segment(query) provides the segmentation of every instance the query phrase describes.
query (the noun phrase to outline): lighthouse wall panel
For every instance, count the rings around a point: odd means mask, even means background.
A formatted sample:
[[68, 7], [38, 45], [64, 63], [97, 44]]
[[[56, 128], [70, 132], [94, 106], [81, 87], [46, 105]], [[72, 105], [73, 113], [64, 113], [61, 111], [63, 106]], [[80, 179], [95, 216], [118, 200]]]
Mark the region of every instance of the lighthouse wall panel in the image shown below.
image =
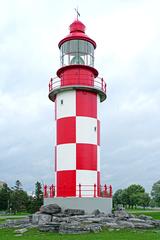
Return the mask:
[[88, 117], [76, 117], [76, 142], [78, 143], [82, 143], [97, 144], [97, 119]]
[[97, 184], [97, 171], [81, 170], [77, 170], [76, 173], [77, 192], [78, 192], [78, 188], [79, 182], [82, 186], [81, 191], [82, 196], [91, 197], [95, 196], [94, 195], [94, 184]]
[[76, 116], [81, 116], [97, 118], [97, 94], [95, 93], [85, 91], [77, 90], [76, 93]]
[[97, 93], [97, 119], [101, 119], [100, 114], [100, 104], [101, 102], [100, 101], [100, 97]]
[[60, 144], [62, 145], [57, 145], [57, 171], [62, 170], [76, 170], [76, 144]]
[[92, 144], [77, 144], [76, 147], [76, 169], [79, 170], [97, 170], [97, 146]]
[[57, 109], [56, 113], [57, 115], [56, 117], [57, 119], [71, 116], [75, 116], [76, 114], [76, 91], [74, 90], [70, 91], [66, 91], [62, 92], [57, 95], [56, 104]]
[[57, 120], [57, 144], [74, 143], [76, 142], [76, 117], [65, 117], [67, 118], [62, 118]]
[[76, 196], [76, 170], [65, 170], [63, 171], [57, 171], [57, 197], [63, 197], [72, 196]]

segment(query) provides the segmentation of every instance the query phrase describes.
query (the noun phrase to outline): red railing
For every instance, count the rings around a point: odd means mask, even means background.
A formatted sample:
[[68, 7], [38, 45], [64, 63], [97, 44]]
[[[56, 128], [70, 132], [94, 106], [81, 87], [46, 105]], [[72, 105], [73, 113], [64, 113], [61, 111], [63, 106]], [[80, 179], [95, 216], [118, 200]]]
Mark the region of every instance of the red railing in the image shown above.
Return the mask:
[[[57, 78], [59, 77], [52, 78], [50, 79], [49, 84], [49, 92], [50, 92], [57, 89], [62, 87], [73, 86], [86, 86], [90, 87], [103, 91], [105, 94], [106, 92], [106, 84], [103, 78], [98, 77], [96, 78], [90, 77], [89, 79], [86, 74], [86, 78], [85, 75], [80, 75], [80, 78], [79, 76], [67, 75], [67, 77]], [[70, 81], [68, 80], [71, 79]]]
[[[58, 192], [56, 188], [53, 184], [50, 186], [44, 185], [44, 198], [52, 198], [56, 196], [67, 197], [71, 196], [74, 197], [80, 197], [78, 198], [85, 197], [98, 197], [111, 198], [112, 196], [112, 187], [111, 185], [107, 186], [106, 184], [103, 186], [97, 186], [96, 184], [92, 185], [82, 185], [80, 184], [76, 186], [75, 194], [73, 195], [72, 193], [70, 196], [70, 190], [73, 194], [73, 187], [65, 186], [67, 185], [59, 186], [58, 188]], [[59, 194], [56, 193], [59, 192]]]

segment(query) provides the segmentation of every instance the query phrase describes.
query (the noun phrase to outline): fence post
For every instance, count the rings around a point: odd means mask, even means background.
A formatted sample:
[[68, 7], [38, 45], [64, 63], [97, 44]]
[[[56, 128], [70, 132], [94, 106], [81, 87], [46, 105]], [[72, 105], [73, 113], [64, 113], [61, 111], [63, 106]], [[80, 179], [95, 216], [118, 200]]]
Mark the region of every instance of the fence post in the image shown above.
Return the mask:
[[54, 196], [53, 190], [54, 188], [53, 183], [50, 187], [50, 197], [53, 198]]
[[110, 185], [109, 189], [110, 187], [110, 197], [112, 197], [112, 186]]
[[96, 196], [96, 184], [94, 184], [94, 199]]
[[48, 197], [47, 190], [47, 185], [44, 185], [44, 197], [47, 198]]
[[83, 197], [81, 195], [81, 184], [79, 184], [79, 198]]
[[107, 197], [107, 187], [105, 183], [104, 188], [104, 197]]

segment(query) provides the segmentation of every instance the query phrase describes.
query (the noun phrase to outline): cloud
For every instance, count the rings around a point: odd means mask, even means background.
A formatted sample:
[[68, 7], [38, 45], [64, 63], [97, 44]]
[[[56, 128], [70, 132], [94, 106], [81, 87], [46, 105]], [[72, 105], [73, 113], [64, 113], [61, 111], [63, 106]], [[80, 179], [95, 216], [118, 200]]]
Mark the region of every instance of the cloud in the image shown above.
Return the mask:
[[[107, 101], [101, 104], [101, 177], [102, 183], [112, 184], [115, 190], [136, 182], [142, 184], [149, 192], [153, 183], [159, 179], [160, 159], [159, 143], [160, 130], [159, 126], [160, 118], [159, 108], [160, 96], [160, 85], [159, 81], [160, 75], [159, 64], [160, 58], [159, 1], [113, 1], [106, 1], [96, 2], [90, 1], [79, 1], [81, 18], [87, 27], [87, 34], [95, 40], [98, 45], [95, 56], [95, 66], [107, 82], [108, 97]], [[0, 30], [1, 34], [0, 45], [0, 153], [0, 178], [13, 186], [16, 179], [20, 179], [27, 190], [32, 191], [37, 180], [50, 184], [54, 181], [54, 140], [55, 136], [54, 127], [54, 105], [47, 99], [49, 78], [56, 75], [56, 71], [59, 67], [59, 51], [57, 44], [68, 32], [68, 27], [76, 15], [74, 14], [75, 1], [61, 1], [56, 3], [49, 1], [4, 1], [0, 10]]]

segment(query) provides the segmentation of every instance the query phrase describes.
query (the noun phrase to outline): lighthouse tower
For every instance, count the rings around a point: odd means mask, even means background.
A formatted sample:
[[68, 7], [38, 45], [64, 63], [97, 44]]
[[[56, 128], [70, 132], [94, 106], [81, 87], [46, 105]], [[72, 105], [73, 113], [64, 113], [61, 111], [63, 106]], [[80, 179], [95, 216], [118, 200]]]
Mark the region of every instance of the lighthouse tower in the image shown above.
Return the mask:
[[[68, 35], [60, 41], [58, 45], [60, 50], [60, 67], [57, 72], [57, 77], [50, 80], [49, 85], [49, 99], [55, 103], [56, 138], [55, 149], [55, 184], [49, 187], [45, 186], [44, 193], [44, 204], [55, 202], [64, 207], [72, 208], [70, 207], [86, 208], [87, 212], [97, 208], [107, 212], [111, 212], [112, 196], [112, 191], [111, 186], [101, 186], [100, 181], [100, 129], [99, 108], [99, 104], [106, 99], [106, 84], [103, 79], [98, 77], [98, 72], [94, 67], [94, 51], [96, 48], [96, 42], [85, 34], [85, 25], [77, 19], [69, 27], [70, 31]], [[91, 201], [95, 203], [89, 207]]]

